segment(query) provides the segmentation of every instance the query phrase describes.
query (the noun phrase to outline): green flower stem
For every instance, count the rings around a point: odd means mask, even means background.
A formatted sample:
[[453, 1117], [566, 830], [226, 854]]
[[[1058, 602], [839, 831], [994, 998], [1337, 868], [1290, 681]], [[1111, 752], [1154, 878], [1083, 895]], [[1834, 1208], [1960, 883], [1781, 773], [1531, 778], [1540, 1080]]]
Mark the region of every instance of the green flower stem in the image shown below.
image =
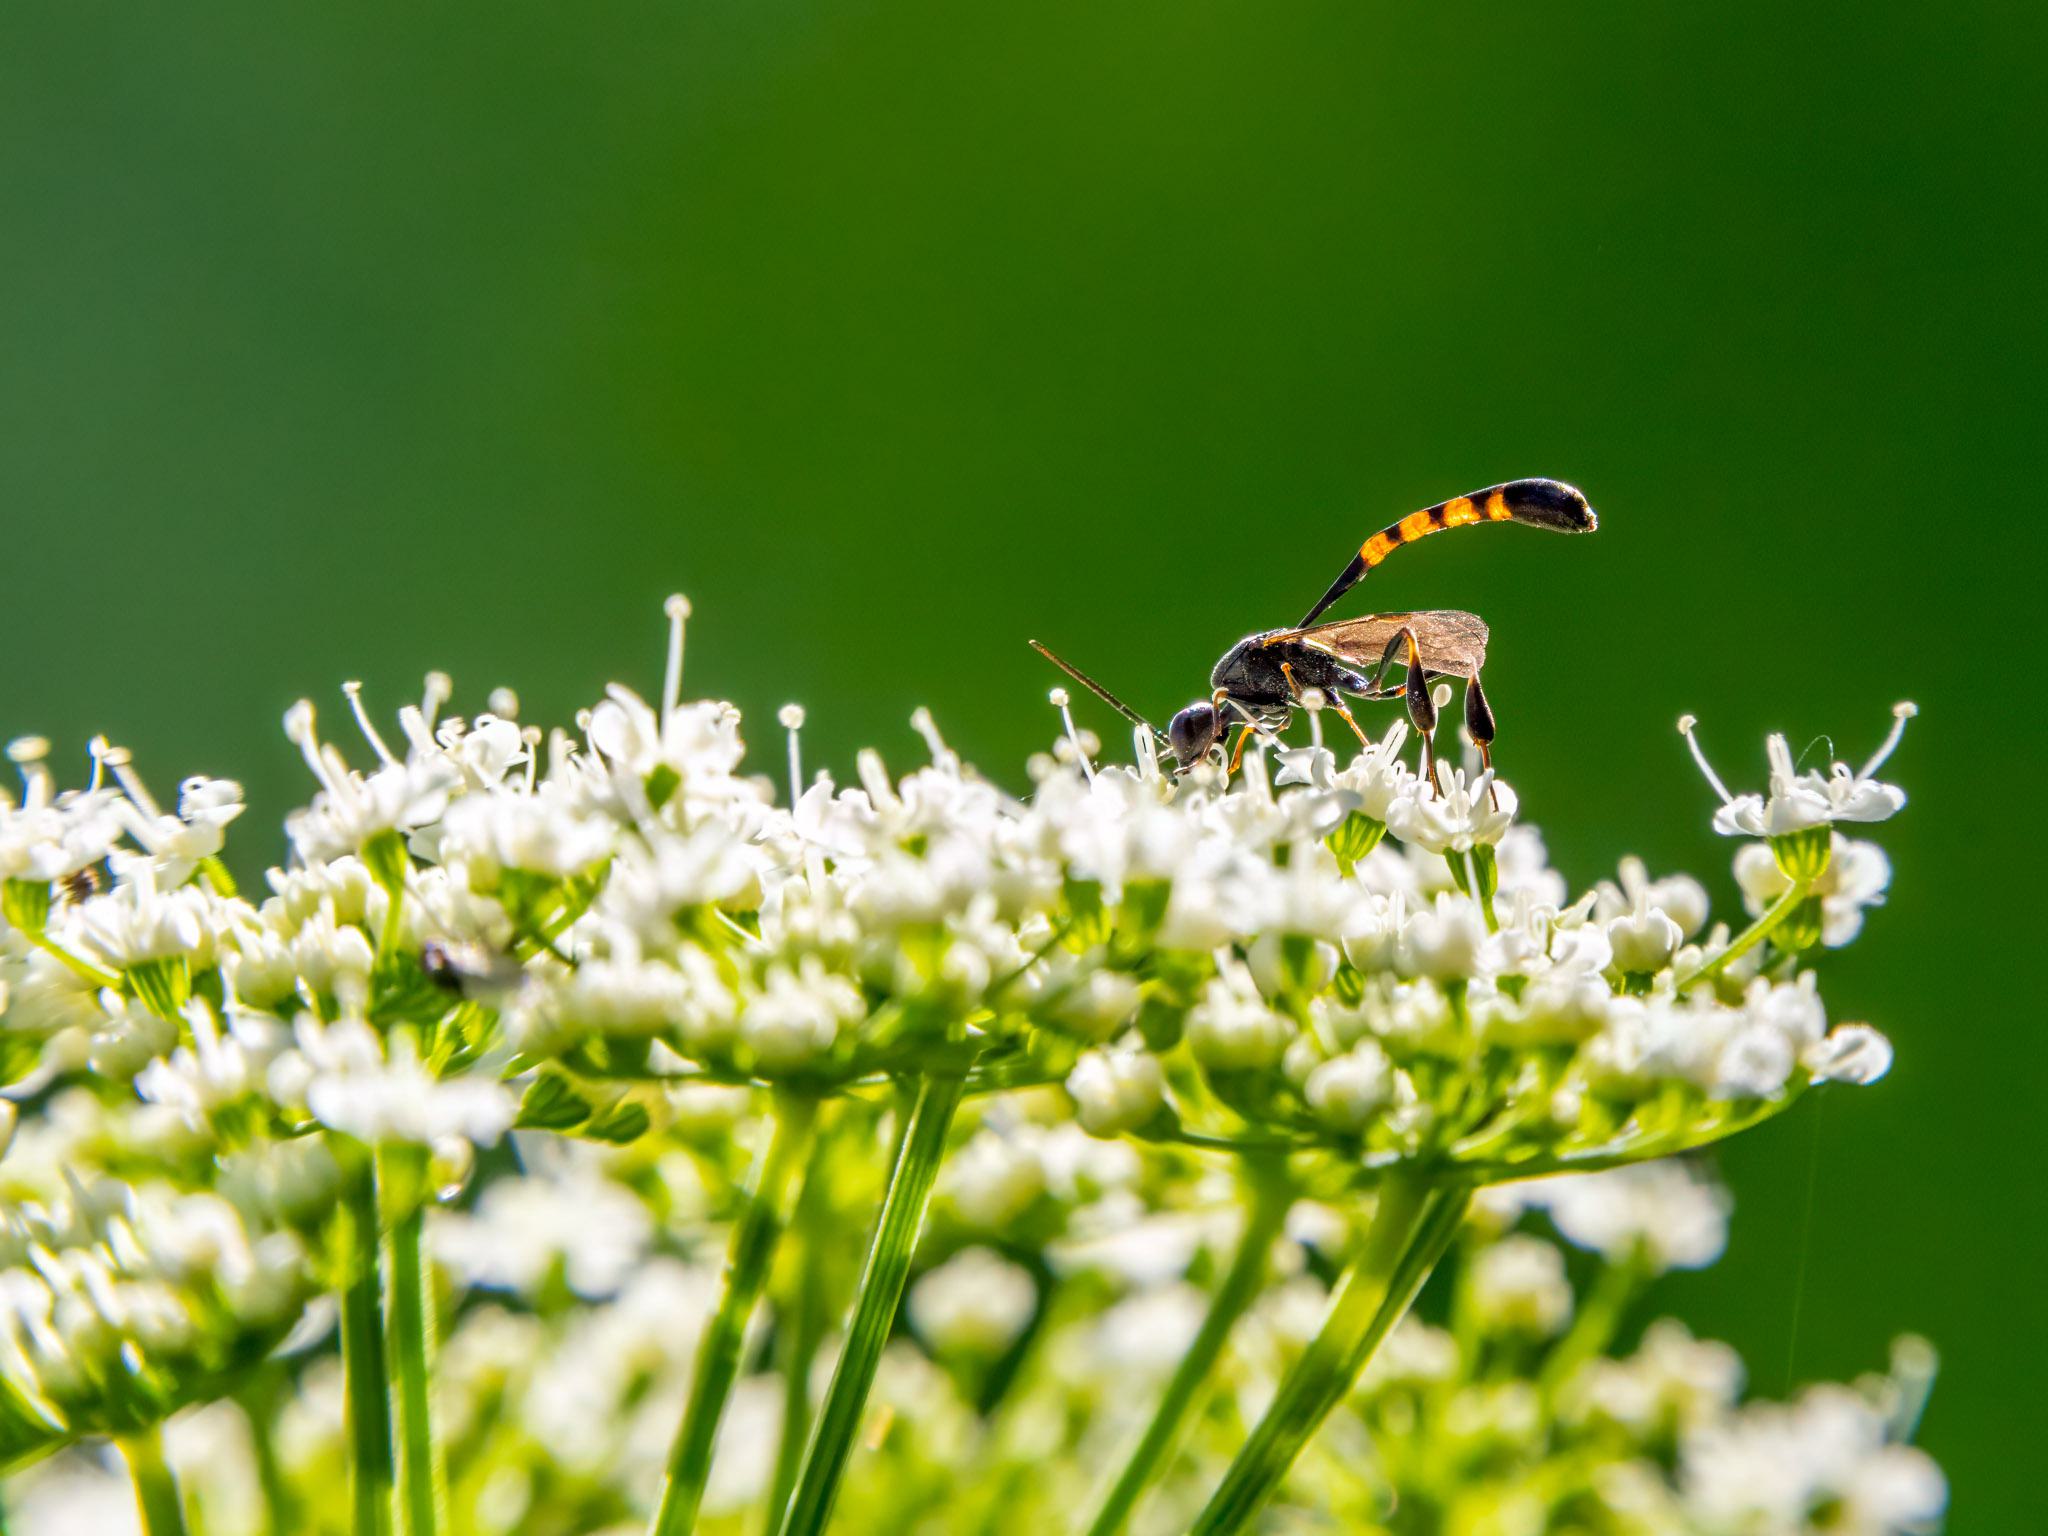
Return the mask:
[[1478, 899], [1485, 925], [1489, 933], [1498, 933], [1499, 927], [1495, 904], [1495, 889], [1497, 873], [1492, 866], [1493, 854], [1490, 847], [1486, 849], [1484, 866], [1478, 848], [1467, 852], [1466, 857], [1469, 864], [1473, 890]]
[[349, 1277], [341, 1295], [341, 1334], [354, 1536], [391, 1536], [394, 1471], [390, 1399], [386, 1366], [378, 1244], [378, 1215], [373, 1167], [359, 1145], [337, 1142], [348, 1175], [343, 1200], [349, 1244]]
[[1379, 1208], [1363, 1249], [1340, 1282], [1321, 1331], [1282, 1382], [1271, 1405], [1239, 1451], [1189, 1536], [1233, 1536], [1246, 1530], [1326, 1416], [1351, 1388], [1381, 1341], [1401, 1317], [1455, 1233], [1469, 1199], [1469, 1186], [1410, 1173], [1390, 1177], [1381, 1187]]
[[236, 883], [225, 864], [218, 855], [211, 855], [199, 860], [199, 871], [217, 895], [227, 898], [234, 898], [238, 893]]
[[1540, 1393], [1549, 1400], [1581, 1366], [1607, 1350], [1646, 1277], [1646, 1268], [1640, 1253], [1632, 1253], [1604, 1265], [1590, 1290], [1583, 1298], [1570, 1328], [1549, 1354], [1541, 1368], [1537, 1384]]
[[1676, 986], [1681, 991], [1695, 981], [1714, 975], [1769, 936], [1810, 893], [1815, 880], [1808, 878], [1794, 880], [1769, 908], [1715, 956], [1703, 962], [1677, 978]]
[[964, 1075], [922, 1076], [864, 1267], [847, 1337], [807, 1447], [796, 1488], [778, 1527], [779, 1536], [819, 1536], [829, 1519], [883, 1348], [892, 1329], [949, 1130], [963, 1094]]
[[301, 1528], [297, 1513], [297, 1502], [277, 1451], [275, 1423], [283, 1391], [283, 1379], [277, 1366], [266, 1366], [236, 1397], [247, 1423], [254, 1466], [266, 1508], [263, 1529], [267, 1536], [287, 1536]]
[[121, 977], [74, 954], [43, 932], [33, 931], [25, 935], [32, 944], [49, 954], [87, 984], [99, 988], [119, 988]]
[[689, 1398], [672, 1447], [663, 1497], [650, 1528], [651, 1536], [682, 1536], [693, 1529], [709, 1475], [718, 1426], [738, 1371], [747, 1324], [759, 1300], [787, 1217], [794, 1172], [803, 1165], [815, 1130], [819, 1102], [811, 1096], [790, 1094], [778, 1097], [770, 1138], [756, 1161], [746, 1204], [733, 1228], [723, 1274], [720, 1300], [697, 1349]]
[[814, 1138], [810, 1161], [792, 1220], [790, 1239], [796, 1244], [793, 1297], [787, 1315], [778, 1319], [778, 1363], [783, 1385], [783, 1407], [775, 1467], [768, 1506], [771, 1524], [786, 1506], [796, 1480], [811, 1420], [811, 1379], [814, 1361], [825, 1331], [824, 1259], [832, 1229], [830, 1160], [834, 1139], [829, 1128], [822, 1128]]
[[1176, 1368], [1148, 1426], [1087, 1528], [1088, 1536], [1115, 1536], [1124, 1530], [1141, 1495], [1159, 1469], [1232, 1330], [1263, 1284], [1274, 1239], [1279, 1234], [1294, 1194], [1283, 1163], [1261, 1159], [1250, 1166], [1251, 1202], [1244, 1233], [1226, 1272], [1221, 1279], [1198, 1332]]
[[387, 1342], [397, 1419], [399, 1504], [406, 1536], [436, 1536], [444, 1475], [431, 1423], [430, 1365], [433, 1340], [431, 1280], [422, 1257], [425, 1210], [419, 1196], [423, 1193], [425, 1152], [419, 1148], [393, 1148], [380, 1153], [380, 1180], [401, 1191], [402, 1206], [393, 1216], [386, 1240], [390, 1288], [387, 1323]]
[[1569, 1173], [1595, 1172], [1703, 1148], [1747, 1129], [1786, 1109], [1803, 1089], [1796, 1088], [1791, 1098], [1758, 1102], [1702, 1130], [1631, 1137], [1590, 1148], [1548, 1156], [1523, 1159], [1453, 1159], [1453, 1166], [1475, 1186]]
[[144, 1536], [185, 1536], [186, 1530], [180, 1492], [174, 1476], [164, 1457], [160, 1428], [153, 1425], [134, 1434], [120, 1437], [119, 1446], [129, 1466], [135, 1488]]

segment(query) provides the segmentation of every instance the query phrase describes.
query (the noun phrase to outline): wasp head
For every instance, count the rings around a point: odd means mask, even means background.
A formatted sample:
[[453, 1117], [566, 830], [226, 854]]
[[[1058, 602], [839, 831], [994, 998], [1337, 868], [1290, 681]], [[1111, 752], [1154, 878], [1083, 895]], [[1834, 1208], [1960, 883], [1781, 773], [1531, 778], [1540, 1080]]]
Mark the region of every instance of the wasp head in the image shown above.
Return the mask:
[[1223, 726], [1215, 704], [1209, 701], [1197, 701], [1177, 712], [1169, 722], [1167, 737], [1180, 771], [1185, 772], [1204, 759], [1223, 734]]

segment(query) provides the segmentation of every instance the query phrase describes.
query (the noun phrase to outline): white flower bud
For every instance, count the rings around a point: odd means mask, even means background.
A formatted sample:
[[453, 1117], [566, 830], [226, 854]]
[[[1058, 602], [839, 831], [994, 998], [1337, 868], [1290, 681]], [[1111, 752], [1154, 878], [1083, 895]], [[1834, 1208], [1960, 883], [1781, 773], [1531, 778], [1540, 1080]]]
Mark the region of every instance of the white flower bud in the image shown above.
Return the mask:
[[1124, 973], [1096, 969], [1059, 999], [1054, 1010], [1058, 1020], [1086, 1039], [1100, 1044], [1114, 1037], [1137, 1012], [1141, 999], [1141, 987], [1136, 979]]
[[1615, 919], [1606, 925], [1606, 934], [1612, 949], [1615, 964], [1625, 973], [1654, 974], [1668, 965], [1685, 937], [1680, 925], [1663, 911], [1645, 904], [1635, 912]]
[[1360, 1041], [1350, 1052], [1322, 1064], [1309, 1075], [1304, 1097], [1321, 1120], [1339, 1130], [1356, 1130], [1393, 1099], [1393, 1076], [1391, 1064], [1384, 1051], [1374, 1041]]
[[911, 1325], [936, 1353], [994, 1356], [1006, 1349], [1028, 1322], [1037, 1305], [1037, 1289], [1027, 1271], [985, 1248], [968, 1248], [924, 1275], [911, 1289], [906, 1304]]
[[1781, 1091], [1788, 1081], [1796, 1061], [1794, 1048], [1782, 1033], [1754, 1025], [1739, 1029], [1721, 1051], [1711, 1085], [1712, 1095], [1718, 1099], [1771, 1098]]
[[983, 1130], [958, 1151], [946, 1164], [945, 1188], [954, 1208], [970, 1226], [997, 1232], [1022, 1215], [1047, 1188], [1046, 1170], [1038, 1157], [1019, 1143], [989, 1130]]
[[739, 1036], [763, 1068], [773, 1071], [799, 1067], [832, 1050], [842, 1029], [857, 1023], [864, 1011], [859, 990], [845, 977], [827, 973], [815, 957], [807, 957], [799, 973], [780, 966], [770, 969], [760, 992], [746, 1002], [739, 1015]]
[[1612, 1263], [1637, 1257], [1657, 1271], [1704, 1268], [1718, 1260], [1725, 1248], [1731, 1203], [1721, 1186], [1695, 1173], [1682, 1162], [1666, 1160], [1590, 1174], [1535, 1181], [1513, 1187], [1532, 1203], [1546, 1207], [1557, 1230], [1575, 1246], [1600, 1253]]
[[1432, 907], [1414, 914], [1403, 934], [1402, 957], [1404, 974], [1443, 980], [1467, 979], [1473, 975], [1488, 934], [1477, 904], [1464, 896], [1441, 893]]
[[1165, 1103], [1165, 1075], [1157, 1058], [1147, 1053], [1128, 1051], [1084, 1053], [1066, 1080], [1066, 1089], [1074, 1100], [1080, 1125], [1093, 1136], [1110, 1137], [1142, 1127], [1162, 1110]]
[[1189, 1012], [1185, 1039], [1197, 1060], [1210, 1070], [1251, 1070], [1275, 1065], [1295, 1031], [1294, 1022], [1267, 1006], [1254, 991], [1219, 980], [1211, 981], [1201, 1002]]
[[1335, 973], [1338, 954], [1334, 945], [1318, 940], [1308, 940], [1297, 934], [1268, 931], [1258, 936], [1248, 948], [1246, 960], [1258, 989], [1267, 998], [1277, 998], [1292, 990], [1312, 994], [1325, 988]]
[[1481, 1252], [1468, 1273], [1473, 1306], [1483, 1325], [1490, 1330], [1545, 1338], [1557, 1334], [1571, 1318], [1573, 1299], [1561, 1252], [1549, 1244], [1530, 1237], [1512, 1235]]
[[1861, 1086], [1875, 1082], [1886, 1074], [1893, 1060], [1893, 1048], [1885, 1036], [1867, 1024], [1853, 1023], [1838, 1026], [1821, 1041], [1808, 1047], [1801, 1060], [1816, 1081], [1837, 1081]]

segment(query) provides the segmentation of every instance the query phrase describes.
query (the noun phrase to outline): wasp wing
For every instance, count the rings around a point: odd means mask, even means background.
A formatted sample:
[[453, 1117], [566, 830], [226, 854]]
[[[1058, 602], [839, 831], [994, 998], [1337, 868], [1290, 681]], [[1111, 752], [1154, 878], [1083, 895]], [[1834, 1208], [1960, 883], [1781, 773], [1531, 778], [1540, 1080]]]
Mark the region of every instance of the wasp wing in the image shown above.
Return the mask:
[[1452, 609], [1370, 615], [1316, 626], [1274, 638], [1296, 640], [1358, 668], [1378, 667], [1390, 642], [1405, 628], [1414, 634], [1425, 672], [1472, 678], [1484, 664], [1489, 628], [1477, 615]]

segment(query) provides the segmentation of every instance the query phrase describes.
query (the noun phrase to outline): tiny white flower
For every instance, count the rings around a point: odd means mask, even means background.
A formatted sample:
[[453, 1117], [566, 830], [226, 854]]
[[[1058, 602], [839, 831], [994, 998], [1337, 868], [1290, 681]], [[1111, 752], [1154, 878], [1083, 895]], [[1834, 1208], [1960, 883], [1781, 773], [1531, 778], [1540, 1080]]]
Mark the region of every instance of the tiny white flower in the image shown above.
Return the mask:
[[152, 864], [138, 858], [123, 866], [123, 878], [111, 892], [90, 899], [78, 908], [83, 937], [88, 945], [114, 967], [126, 969], [154, 959], [196, 954], [206, 945], [211, 912], [202, 893], [190, 887], [160, 893]]
[[1000, 1353], [1020, 1334], [1037, 1305], [1037, 1289], [1028, 1272], [986, 1248], [967, 1248], [919, 1278], [905, 1301], [912, 1328], [937, 1352], [992, 1356]]
[[1664, 1160], [1597, 1173], [1531, 1181], [1520, 1187], [1529, 1202], [1546, 1208], [1560, 1233], [1576, 1246], [1600, 1253], [1612, 1262], [1637, 1257], [1655, 1272], [1701, 1268], [1716, 1262], [1725, 1248], [1731, 1203], [1721, 1186], [1698, 1175], [1681, 1162]]
[[1417, 792], [1417, 776], [1399, 759], [1410, 729], [1405, 721], [1395, 721], [1373, 747], [1360, 752], [1349, 765], [1335, 775], [1336, 788], [1358, 798], [1350, 808], [1375, 821], [1387, 824], [1392, 807]]
[[460, 769], [442, 751], [401, 762], [391, 757], [358, 708], [358, 717], [384, 765], [367, 776], [351, 769], [335, 747], [319, 742], [311, 702], [303, 700], [286, 713], [285, 729], [322, 787], [310, 805], [287, 816], [286, 831], [303, 857], [314, 862], [357, 852], [385, 831], [405, 833], [438, 821], [462, 780]]
[[1465, 853], [1476, 846], [1498, 844], [1511, 826], [1517, 809], [1517, 797], [1509, 786], [1495, 778], [1491, 769], [1469, 778], [1461, 768], [1442, 771], [1444, 789], [1440, 795], [1421, 787], [1389, 804], [1385, 821], [1390, 832], [1403, 843], [1438, 854]]
[[1603, 880], [1596, 886], [1592, 916], [1603, 923], [1636, 912], [1639, 903], [1660, 912], [1677, 925], [1684, 939], [1692, 939], [1705, 926], [1709, 911], [1709, 896], [1701, 882], [1682, 874], [1651, 879], [1644, 861], [1631, 855], [1620, 860], [1618, 883]]
[[1893, 1048], [1885, 1036], [1867, 1024], [1853, 1023], [1838, 1026], [1822, 1040], [1808, 1046], [1802, 1057], [1802, 1063], [1816, 1081], [1837, 1081], [1861, 1086], [1875, 1082], [1887, 1073], [1893, 1061]]
[[1852, 771], [1846, 763], [1835, 762], [1826, 776], [1817, 771], [1797, 772], [1786, 736], [1774, 733], [1767, 739], [1768, 797], [1752, 794], [1734, 797], [1708, 762], [1694, 734], [1694, 716], [1683, 716], [1678, 724], [1702, 772], [1723, 803], [1713, 820], [1716, 832], [1774, 839], [1835, 822], [1868, 822], [1886, 820], [1905, 805], [1904, 792], [1873, 777], [1901, 740], [1906, 720], [1918, 712], [1913, 704], [1903, 703], [1894, 708], [1894, 725], [1881, 747], [1859, 771]]
[[562, 879], [585, 873], [611, 853], [616, 830], [602, 819], [580, 814], [561, 797], [488, 791], [463, 796], [449, 807], [442, 829], [444, 858], [457, 855], [484, 862], [486, 867], [515, 869]]
[[1624, 972], [1638, 974], [1656, 973], [1668, 966], [1684, 939], [1684, 933], [1678, 923], [1660, 909], [1650, 907], [1646, 892], [1638, 895], [1636, 907], [1633, 912], [1614, 918], [1605, 925], [1615, 964]]
[[1140, 1128], [1155, 1117], [1165, 1105], [1165, 1077], [1159, 1060], [1149, 1053], [1134, 1051], [1091, 1051], [1083, 1054], [1066, 1080], [1066, 1089], [1073, 1099], [1080, 1124], [1092, 1136], [1109, 1137]]
[[1291, 1019], [1268, 1006], [1245, 971], [1235, 968], [1229, 974], [1210, 980], [1200, 1001], [1189, 1011], [1185, 1039], [1197, 1060], [1211, 1070], [1250, 1070], [1276, 1065], [1296, 1029]]
[[1476, 971], [1488, 936], [1478, 902], [1462, 895], [1442, 892], [1432, 906], [1416, 913], [1404, 928], [1398, 961], [1404, 974], [1441, 980], [1469, 979]]
[[1571, 1317], [1573, 1300], [1561, 1253], [1549, 1244], [1528, 1236], [1512, 1235], [1482, 1250], [1471, 1266], [1468, 1276], [1472, 1305], [1483, 1326], [1491, 1330], [1543, 1338], [1559, 1333]]
[[322, 1025], [307, 1015], [296, 1024], [297, 1049], [282, 1054], [269, 1070], [272, 1094], [286, 1103], [301, 1097], [310, 1113], [324, 1125], [370, 1143], [401, 1142], [427, 1146], [442, 1138], [458, 1136], [481, 1145], [494, 1144], [510, 1127], [518, 1106], [505, 1085], [475, 1076], [436, 1080], [417, 1059], [408, 1035], [393, 1036], [389, 1058], [374, 1030], [357, 1019]]
[[1036, 1152], [1019, 1137], [1007, 1136], [985, 1127], [945, 1163], [943, 1191], [963, 1219], [974, 1227], [999, 1232], [1022, 1215], [1047, 1189], [1047, 1172]]
[[739, 1037], [765, 1070], [781, 1071], [803, 1066], [831, 1052], [843, 1032], [859, 1022], [865, 1011], [860, 991], [845, 977], [829, 973], [816, 956], [806, 956], [795, 969], [779, 964], [769, 967], [759, 991], [741, 1006], [738, 1022]]
[[1308, 1075], [1304, 1095], [1312, 1110], [1327, 1124], [1342, 1130], [1358, 1130], [1392, 1100], [1394, 1088], [1392, 1064], [1382, 1048], [1372, 1040], [1362, 1040], [1344, 1054], [1317, 1065]]
[[1101, 969], [1089, 971], [1079, 982], [1060, 994], [1053, 1010], [1058, 1020], [1089, 1041], [1101, 1043], [1115, 1036], [1137, 1013], [1142, 995], [1141, 983], [1125, 973]]
[[523, 1152], [533, 1165], [529, 1175], [489, 1183], [470, 1212], [440, 1215], [428, 1230], [433, 1253], [463, 1284], [535, 1295], [558, 1265], [571, 1290], [585, 1299], [616, 1295], [643, 1259], [653, 1235], [653, 1221], [642, 1203], [606, 1173], [596, 1149], [554, 1138], [536, 1138]]

